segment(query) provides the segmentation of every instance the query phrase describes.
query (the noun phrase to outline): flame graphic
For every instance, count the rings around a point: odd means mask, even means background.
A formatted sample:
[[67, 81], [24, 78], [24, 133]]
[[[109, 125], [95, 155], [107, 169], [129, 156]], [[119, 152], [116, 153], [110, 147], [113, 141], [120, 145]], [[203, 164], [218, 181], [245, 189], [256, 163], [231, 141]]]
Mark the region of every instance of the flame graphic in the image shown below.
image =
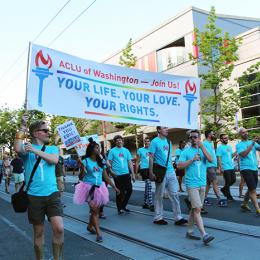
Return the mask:
[[192, 86], [190, 82], [188, 79], [185, 85], [186, 94], [191, 93], [193, 93], [193, 96], [196, 92], [196, 85], [194, 82]]
[[52, 61], [48, 53], [47, 55], [47, 59], [45, 59], [43, 55], [42, 50], [40, 50], [36, 55], [35, 59], [35, 63], [38, 68], [39, 66], [39, 60], [41, 60], [41, 63], [47, 66], [49, 70], [52, 66]]

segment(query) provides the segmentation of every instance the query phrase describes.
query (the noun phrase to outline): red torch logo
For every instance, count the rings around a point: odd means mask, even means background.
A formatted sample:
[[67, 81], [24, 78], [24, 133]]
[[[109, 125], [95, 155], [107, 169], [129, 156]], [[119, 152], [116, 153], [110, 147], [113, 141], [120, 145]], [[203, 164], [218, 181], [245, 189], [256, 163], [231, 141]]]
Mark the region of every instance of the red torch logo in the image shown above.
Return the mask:
[[[40, 67], [41, 65], [45, 65], [49, 70], [52, 66], [52, 60], [50, 56], [49, 55], [48, 53], [47, 56], [47, 60], [43, 55], [42, 50], [40, 50], [36, 55], [35, 59], [35, 63], [37, 67]], [[40, 61], [40, 65], [39, 66], [39, 61]]]
[[194, 82], [192, 86], [190, 82], [188, 79], [185, 85], [186, 94], [191, 94], [195, 95], [196, 91], [196, 85]]
[[196, 92], [196, 85], [193, 81], [193, 84], [190, 83], [190, 80], [187, 80], [185, 84], [185, 87], [186, 95], [182, 96], [186, 99], [188, 103], [188, 123], [190, 126], [191, 122], [191, 111], [192, 113], [191, 106], [192, 102], [198, 98], [195, 96]]

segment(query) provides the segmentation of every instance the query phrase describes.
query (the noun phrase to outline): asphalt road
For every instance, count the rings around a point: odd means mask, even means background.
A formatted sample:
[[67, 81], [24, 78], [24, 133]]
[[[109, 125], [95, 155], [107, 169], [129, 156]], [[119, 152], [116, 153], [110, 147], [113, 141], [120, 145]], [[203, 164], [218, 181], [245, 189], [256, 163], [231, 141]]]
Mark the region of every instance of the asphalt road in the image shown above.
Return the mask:
[[[0, 198], [0, 260], [35, 260], [34, 256], [32, 238], [32, 227], [28, 222], [26, 213], [15, 213], [9, 203]], [[64, 254], [66, 260], [85, 259], [100, 260], [109, 259], [114, 260], [129, 259], [125, 257], [101, 246], [65, 230], [65, 241]], [[45, 259], [52, 259], [51, 238], [52, 232], [49, 224], [45, 224], [45, 240], [46, 242]]]

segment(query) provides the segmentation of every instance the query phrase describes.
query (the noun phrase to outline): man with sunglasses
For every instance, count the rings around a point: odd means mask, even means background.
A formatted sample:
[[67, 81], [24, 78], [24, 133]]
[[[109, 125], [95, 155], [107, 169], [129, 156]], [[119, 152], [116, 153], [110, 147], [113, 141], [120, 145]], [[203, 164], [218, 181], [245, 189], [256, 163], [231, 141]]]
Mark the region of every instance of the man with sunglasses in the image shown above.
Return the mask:
[[[25, 181], [27, 186], [28, 184], [32, 170], [39, 156], [41, 159], [40, 163], [36, 170], [29, 188], [28, 193], [29, 204], [28, 209], [28, 216], [29, 222], [33, 225], [34, 239], [34, 249], [37, 260], [41, 260], [44, 259], [44, 224], [45, 216], [47, 216], [53, 231], [53, 238], [52, 242], [53, 248], [53, 256], [54, 260], [58, 260], [63, 259], [64, 230], [62, 217], [63, 212], [55, 174], [55, 166], [58, 162], [59, 151], [56, 146], [47, 146], [50, 135], [46, 123], [43, 121], [37, 121], [32, 123], [29, 128], [32, 143], [24, 142], [26, 136], [27, 128], [26, 126], [29, 118], [27, 114], [24, 114], [22, 118], [21, 127], [16, 134], [14, 145], [14, 149], [20, 156], [23, 159], [25, 168]], [[45, 151], [40, 150], [46, 145]]]
[[207, 244], [214, 239], [214, 237], [206, 233], [201, 215], [201, 211], [203, 204], [205, 195], [206, 177], [206, 161], [212, 162], [213, 161], [212, 157], [200, 140], [200, 132], [197, 130], [192, 130], [190, 133], [190, 140], [191, 146], [185, 149], [181, 154], [178, 163], [177, 167], [180, 169], [185, 169], [185, 183], [191, 206], [188, 222], [188, 231], [185, 236], [190, 239], [196, 240], [200, 240], [200, 237], [195, 235], [193, 228], [195, 222], [201, 234], [202, 238], [204, 244]]
[[234, 201], [234, 200], [230, 192], [230, 187], [236, 182], [236, 178], [233, 160], [232, 158], [237, 154], [232, 152], [232, 148], [228, 143], [228, 135], [226, 134], [221, 134], [220, 137], [221, 144], [218, 147], [216, 152], [218, 163], [218, 167], [220, 172], [223, 173], [224, 181], [225, 179], [225, 184], [223, 188], [221, 188], [221, 191], [228, 200], [229, 201]]
[[239, 156], [240, 162], [240, 172], [244, 179], [248, 187], [248, 190], [245, 195], [243, 204], [241, 205], [241, 209], [245, 212], [250, 212], [251, 210], [248, 205], [249, 200], [250, 198], [256, 210], [256, 216], [260, 217], [260, 210], [259, 205], [257, 200], [257, 196], [256, 189], [258, 181], [258, 169], [256, 153], [258, 151], [260, 151], [260, 146], [258, 143], [259, 137], [252, 140], [248, 140], [248, 131], [244, 128], [240, 128], [239, 132], [241, 140], [236, 146], [236, 151]]

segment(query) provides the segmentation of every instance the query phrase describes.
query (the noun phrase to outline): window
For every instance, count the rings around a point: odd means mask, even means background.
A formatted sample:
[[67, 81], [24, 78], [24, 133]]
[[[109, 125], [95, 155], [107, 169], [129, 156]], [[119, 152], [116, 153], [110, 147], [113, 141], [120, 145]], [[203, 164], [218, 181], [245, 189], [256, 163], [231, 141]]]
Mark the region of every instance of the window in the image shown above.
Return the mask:
[[[253, 86], [249, 86], [249, 84], [240, 85], [239, 87], [241, 95], [241, 109], [243, 122], [245, 123], [245, 127], [247, 127], [247, 122], [251, 119], [255, 119], [257, 124], [252, 127], [255, 128], [260, 128], [260, 80], [259, 82], [255, 82]], [[248, 80], [247, 78], [248, 82], [249, 83], [254, 80], [255, 80], [256, 76], [255, 72], [254, 74], [249, 75]], [[248, 96], [248, 99], [245, 97]]]
[[156, 56], [157, 54], [157, 71], [160, 72], [170, 69], [178, 65], [183, 63], [188, 60], [188, 54], [186, 53], [185, 46], [185, 42], [184, 37], [158, 50], [157, 51]]

